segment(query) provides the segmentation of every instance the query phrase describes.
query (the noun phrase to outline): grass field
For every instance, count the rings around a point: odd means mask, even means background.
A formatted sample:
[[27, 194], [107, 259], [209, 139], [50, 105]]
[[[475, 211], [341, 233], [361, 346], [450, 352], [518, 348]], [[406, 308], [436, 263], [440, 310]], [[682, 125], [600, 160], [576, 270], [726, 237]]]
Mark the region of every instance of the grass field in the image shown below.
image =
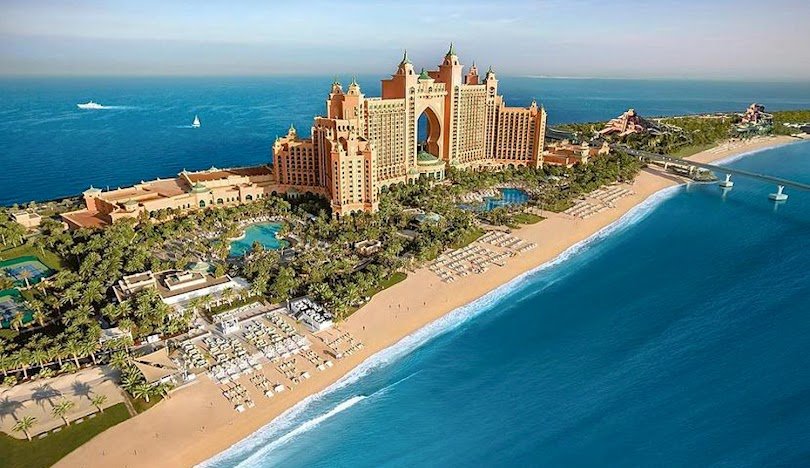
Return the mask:
[[38, 468], [51, 466], [66, 455], [98, 434], [111, 427], [129, 418], [129, 413], [122, 402], [106, 409], [95, 417], [78, 424], [74, 423], [57, 433], [52, 433], [42, 439], [35, 437], [30, 442], [25, 439], [19, 440], [5, 434], [0, 434], [0, 468]]
[[450, 247], [454, 249], [458, 249], [466, 246], [473, 242], [482, 236], [485, 232], [481, 229], [477, 227], [473, 229], [466, 235], [458, 238], [452, 243]]
[[518, 213], [512, 217], [512, 222], [515, 224], [525, 224], [523, 225], [535, 224], [545, 219], [541, 216], [531, 213]]

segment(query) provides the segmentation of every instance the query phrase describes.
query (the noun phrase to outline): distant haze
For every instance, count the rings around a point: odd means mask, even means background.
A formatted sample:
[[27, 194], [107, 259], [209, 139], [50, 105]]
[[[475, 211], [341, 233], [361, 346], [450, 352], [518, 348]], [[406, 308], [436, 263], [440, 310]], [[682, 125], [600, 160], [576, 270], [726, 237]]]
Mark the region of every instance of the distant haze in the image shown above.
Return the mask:
[[474, 59], [481, 69], [493, 65], [500, 74], [519, 75], [594, 77], [778, 79], [810, 80], [810, 0], [686, 0], [677, 2], [616, 0], [484, 1], [430, 0], [400, 1], [156, 1], [2, 0], [0, 7], [0, 75], [227, 75], [392, 73], [406, 47], [416, 67], [436, 67], [452, 40], [463, 64], [470, 65]]

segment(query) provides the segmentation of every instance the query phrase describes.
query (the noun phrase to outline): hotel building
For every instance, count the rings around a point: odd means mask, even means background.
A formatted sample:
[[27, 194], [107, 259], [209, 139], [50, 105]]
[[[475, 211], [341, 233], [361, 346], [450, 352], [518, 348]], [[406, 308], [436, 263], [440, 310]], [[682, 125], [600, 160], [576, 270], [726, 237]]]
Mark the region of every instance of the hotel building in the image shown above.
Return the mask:
[[[465, 73], [452, 45], [437, 70], [417, 72], [406, 53], [392, 77], [381, 81], [381, 97], [371, 98], [364, 95], [356, 81], [352, 81], [346, 90], [336, 81], [332, 84], [323, 115], [314, 119], [310, 138], [302, 139], [292, 126], [286, 136], [277, 139], [273, 147], [273, 169], [276, 181], [282, 188], [322, 193], [330, 200], [333, 213], [338, 216], [353, 211], [376, 211], [380, 191], [393, 184], [412, 182], [420, 178], [443, 180], [446, 166], [475, 170], [492, 170], [520, 166], [540, 167], [542, 163], [546, 118], [545, 110], [534, 101], [526, 108], [507, 107], [499, 94], [496, 74], [490, 69], [481, 77], [474, 63]], [[427, 121], [425, 138], [419, 138], [419, 120], [424, 115]]]
[[[332, 84], [323, 116], [314, 117], [310, 138], [300, 138], [294, 126], [273, 144], [273, 164], [266, 166], [180, 173], [176, 178], [143, 182], [132, 187], [104, 191], [92, 187], [83, 193], [85, 209], [63, 214], [63, 218], [71, 228], [103, 226], [122, 218], [132, 218], [162, 210], [187, 210], [252, 202], [278, 193], [311, 192], [329, 199], [335, 216], [358, 211], [376, 211], [380, 192], [392, 184], [413, 182], [420, 178], [442, 181], [447, 167], [474, 170], [495, 170], [518, 166], [541, 167], [543, 163], [547, 112], [534, 101], [527, 107], [507, 107], [498, 91], [498, 79], [491, 68], [482, 77], [474, 64], [465, 72], [451, 44], [437, 70], [417, 72], [406, 53], [391, 78], [381, 81], [381, 97], [366, 97], [354, 79], [345, 90], [337, 80]], [[426, 136], [419, 136], [420, 117], [426, 120]]]

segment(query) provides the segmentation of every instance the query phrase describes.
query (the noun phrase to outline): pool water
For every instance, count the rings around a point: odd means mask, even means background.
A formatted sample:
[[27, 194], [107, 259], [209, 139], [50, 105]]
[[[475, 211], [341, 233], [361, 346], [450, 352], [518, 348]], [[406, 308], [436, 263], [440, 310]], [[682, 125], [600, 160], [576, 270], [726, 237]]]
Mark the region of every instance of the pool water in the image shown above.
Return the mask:
[[483, 203], [477, 204], [478, 205], [465, 204], [459, 205], [464, 209], [481, 212], [488, 212], [500, 207], [523, 204], [527, 203], [529, 199], [528, 193], [523, 190], [514, 188], [503, 188], [498, 190], [502, 193], [500, 198], [485, 197]]
[[282, 227], [281, 223], [260, 223], [248, 227], [245, 231], [245, 236], [241, 239], [231, 242], [230, 249], [230, 256], [235, 257], [241, 257], [251, 250], [254, 243], [259, 242], [265, 249], [274, 250], [283, 248], [288, 245], [286, 241], [278, 239], [276, 236]]

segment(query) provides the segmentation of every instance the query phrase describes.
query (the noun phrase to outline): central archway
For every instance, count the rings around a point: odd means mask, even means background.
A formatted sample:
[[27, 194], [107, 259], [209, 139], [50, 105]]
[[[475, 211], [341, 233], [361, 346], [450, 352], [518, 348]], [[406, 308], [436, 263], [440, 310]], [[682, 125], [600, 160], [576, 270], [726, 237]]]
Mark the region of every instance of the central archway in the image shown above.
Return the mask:
[[424, 150], [440, 159], [442, 158], [440, 146], [441, 130], [441, 122], [434, 110], [430, 107], [426, 107], [424, 111], [419, 115], [417, 123], [417, 141], [418, 151]]

